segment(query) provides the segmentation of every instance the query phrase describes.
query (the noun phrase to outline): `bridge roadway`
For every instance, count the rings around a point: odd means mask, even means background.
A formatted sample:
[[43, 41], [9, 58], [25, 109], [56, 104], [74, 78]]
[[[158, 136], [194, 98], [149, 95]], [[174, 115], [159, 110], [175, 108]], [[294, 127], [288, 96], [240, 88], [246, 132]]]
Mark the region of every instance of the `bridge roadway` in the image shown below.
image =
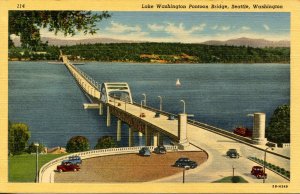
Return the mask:
[[[195, 146], [205, 150], [209, 155], [209, 159], [206, 164], [205, 164], [197, 170], [190, 171], [190, 182], [210, 182], [222, 178], [222, 176], [232, 176], [232, 166], [235, 166], [235, 173], [243, 176], [250, 182], [262, 182], [262, 180], [257, 179], [250, 175], [251, 168], [256, 164], [248, 159], [246, 157], [253, 156], [263, 159], [264, 157], [264, 151], [259, 150], [266, 147], [260, 146], [255, 146], [251, 147], [248, 145], [234, 140], [209, 131], [205, 129], [189, 124], [187, 124], [187, 137], [192, 147]], [[156, 126], [157, 129], [161, 129], [177, 137], [178, 129], [178, 120], [168, 120], [168, 116], [161, 115], [160, 118], [155, 118], [155, 112], [143, 108], [142, 111], [147, 116], [140, 118], [143, 122]], [[273, 154], [267, 154], [267, 161], [289, 170], [290, 168], [290, 160]], [[140, 113], [140, 107], [132, 104], [126, 104], [126, 112], [139, 118]], [[276, 174], [268, 170], [266, 170], [269, 176], [266, 182], [288, 182], [287, 180]], [[231, 148], [236, 148], [242, 156], [238, 159], [230, 159], [226, 157], [226, 151]], [[121, 111], [125, 111], [125, 103], [116, 99], [115, 102], [108, 102], [109, 106], [113, 106]], [[158, 181], [166, 182], [171, 181], [182, 181], [181, 176], [176, 176], [169, 177]], [[120, 103], [120, 106], [114, 106]]]
[[[261, 182], [261, 180], [254, 179], [249, 174], [251, 167], [256, 164], [247, 159], [248, 156], [254, 156], [263, 160], [265, 146], [250, 145], [245, 142], [238, 141], [210, 131], [201, 127], [187, 124], [187, 138], [190, 143], [191, 144], [204, 150], [209, 154], [209, 159], [202, 169], [200, 166], [202, 178], [206, 176], [205, 181], [209, 182], [215, 180], [215, 175], [224, 176], [224, 173], [230, 177], [233, 165], [235, 168], [235, 172], [245, 176], [253, 182]], [[140, 117], [141, 107], [135, 104], [125, 103], [117, 99], [107, 101], [106, 107], [112, 107], [121, 112], [124, 112], [126, 107], [126, 113], [139, 119], [145, 123], [153, 126], [156, 130], [160, 131], [174, 139], [178, 138], [178, 120], [168, 120], [167, 116], [161, 114], [160, 118], [155, 118], [155, 111], [143, 108], [142, 111], [147, 116], [143, 117]], [[90, 78], [70, 63], [66, 56], [62, 56], [65, 64], [84, 91], [93, 98], [99, 99], [100, 95], [99, 86]], [[280, 148], [277, 148], [273, 151], [268, 151], [267, 157], [267, 161], [286, 169], [286, 170], [290, 170], [290, 164], [289, 153], [284, 154], [289, 157], [282, 157], [282, 155], [277, 155], [271, 154], [279, 152]], [[242, 156], [240, 159], [229, 159], [225, 157], [226, 151], [230, 148], [236, 148]], [[286, 182], [286, 180], [278, 175], [267, 170], [269, 176], [266, 182]], [[194, 182], [198, 182], [197, 177]]]

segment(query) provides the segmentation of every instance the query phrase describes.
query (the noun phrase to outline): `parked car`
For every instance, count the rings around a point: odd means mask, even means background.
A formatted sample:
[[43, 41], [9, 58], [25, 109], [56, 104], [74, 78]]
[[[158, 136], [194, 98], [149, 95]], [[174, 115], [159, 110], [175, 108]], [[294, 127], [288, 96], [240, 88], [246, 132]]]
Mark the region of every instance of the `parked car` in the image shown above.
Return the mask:
[[144, 147], [139, 150], [139, 155], [144, 156], [150, 156], [151, 154], [150, 149], [148, 147]]
[[229, 149], [226, 154], [228, 157], [233, 158], [239, 158], [239, 154], [236, 149]]
[[267, 178], [267, 174], [265, 172], [264, 174], [263, 167], [259, 166], [253, 166], [251, 172], [251, 174], [255, 176], [259, 179], [264, 178], [266, 179]]
[[140, 117], [146, 117], [145, 113], [140, 113]]
[[175, 119], [174, 115], [169, 115], [168, 120], [174, 120]]
[[174, 166], [177, 167], [186, 167], [186, 166], [193, 169], [194, 168], [195, 168], [199, 165], [194, 161], [192, 161], [188, 158], [180, 158], [175, 162]]
[[166, 152], [167, 152], [165, 147], [162, 145], [157, 146], [154, 150], [154, 152], [157, 154], [166, 154]]
[[160, 112], [156, 112], [155, 117], [155, 118], [159, 118], [160, 116]]
[[74, 164], [78, 165], [82, 163], [81, 157], [79, 156], [71, 156], [67, 159], [69, 160], [63, 160], [62, 163], [68, 162], [72, 162], [70, 163]]
[[73, 164], [70, 162], [63, 162], [62, 164], [57, 166], [57, 171], [60, 172], [73, 171], [77, 171], [81, 168], [77, 165], [75, 164]]

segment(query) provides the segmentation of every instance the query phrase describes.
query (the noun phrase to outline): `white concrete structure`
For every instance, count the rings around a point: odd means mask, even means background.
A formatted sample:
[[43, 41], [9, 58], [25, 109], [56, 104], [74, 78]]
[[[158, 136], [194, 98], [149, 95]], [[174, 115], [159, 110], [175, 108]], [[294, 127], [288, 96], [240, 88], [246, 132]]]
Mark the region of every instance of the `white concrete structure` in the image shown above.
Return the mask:
[[265, 113], [254, 113], [253, 124], [253, 130], [252, 139], [254, 144], [261, 145], [265, 145], [267, 143], [267, 139], [265, 137], [265, 127], [266, 117]]
[[187, 114], [183, 113], [184, 114], [179, 114], [178, 117], [178, 136], [179, 140], [178, 145], [180, 149], [185, 149], [183, 148], [189, 145], [189, 143], [187, 137]]
[[[57, 165], [60, 165], [63, 160], [67, 160], [70, 156], [75, 156], [73, 155], [80, 156], [83, 160], [85, 159], [104, 156], [111, 155], [125, 154], [134, 153], [138, 153], [138, 151], [143, 147], [139, 146], [137, 147], [126, 147], [116, 148], [102, 149], [94, 150], [83, 152], [74, 153], [60, 157], [49, 162], [42, 166], [39, 172], [39, 178], [38, 182], [41, 183], [54, 183], [54, 175]], [[165, 146], [168, 152], [174, 151], [178, 150], [176, 146]], [[148, 148], [152, 151], [153, 151], [155, 147], [153, 146], [148, 146]]]
[[105, 103], [109, 102], [109, 100], [113, 99], [109, 97], [111, 96], [110, 95], [115, 92], [119, 92], [120, 94], [120, 96], [119, 97], [121, 101], [125, 101], [128, 103], [132, 103], [132, 97], [131, 92], [129, 86], [126, 82], [111, 82], [109, 83], [102, 83], [101, 88], [101, 95], [102, 93], [100, 100]]

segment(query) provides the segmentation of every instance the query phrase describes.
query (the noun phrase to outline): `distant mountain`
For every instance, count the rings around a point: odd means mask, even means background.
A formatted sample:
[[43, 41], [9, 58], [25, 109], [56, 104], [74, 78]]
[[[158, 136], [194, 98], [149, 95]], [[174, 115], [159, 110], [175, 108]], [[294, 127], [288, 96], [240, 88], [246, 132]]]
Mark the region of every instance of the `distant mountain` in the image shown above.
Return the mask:
[[254, 39], [243, 37], [242, 38], [232, 39], [225, 41], [220, 41], [212, 40], [204, 42], [202, 42], [202, 44], [213, 45], [224, 45], [239, 46], [243, 46], [258, 47], [262, 48], [263, 47], [290, 47], [290, 41], [284, 40], [276, 41], [272, 41], [264, 39]]
[[[197, 44], [216, 45], [223, 45], [242, 46], [246, 46], [262, 48], [265, 47], [290, 47], [290, 41], [285, 40], [275, 41], [268, 40], [264, 39], [254, 39], [243, 37], [242, 38], [232, 39], [231, 39], [224, 41], [211, 40], [199, 43], [195, 43]], [[110, 43], [136, 43], [143, 42], [141, 41], [136, 41], [124, 40], [108, 38], [91, 38], [72, 40], [68, 39], [64, 39], [45, 37], [40, 37], [43, 42], [48, 42], [49, 45], [62, 46], [68, 45], [85, 44], [92, 44], [101, 43], [105, 44]], [[20, 41], [19, 37], [18, 37], [13, 40], [15, 45], [16, 46], [20, 46]]]

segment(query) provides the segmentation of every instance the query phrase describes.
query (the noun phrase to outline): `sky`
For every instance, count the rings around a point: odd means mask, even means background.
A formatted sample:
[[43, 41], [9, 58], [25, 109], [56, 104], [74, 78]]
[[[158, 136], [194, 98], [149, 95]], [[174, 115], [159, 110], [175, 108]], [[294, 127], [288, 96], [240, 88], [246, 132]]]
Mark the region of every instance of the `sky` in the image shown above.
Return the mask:
[[235, 12], [109, 12], [113, 17], [104, 20], [97, 24], [99, 30], [95, 35], [84, 36], [80, 31], [74, 37], [65, 37], [60, 33], [56, 36], [45, 29], [41, 29], [41, 35], [47, 37], [51, 37], [72, 39], [95, 38], [108, 38], [124, 40], [139, 41], [170, 42], [196, 43], [211, 40], [225, 40], [242, 37], [253, 38], [261, 38], [269, 40], [290, 40], [290, 13], [262, 12], [252, 13], [242, 12], [243, 13]]

